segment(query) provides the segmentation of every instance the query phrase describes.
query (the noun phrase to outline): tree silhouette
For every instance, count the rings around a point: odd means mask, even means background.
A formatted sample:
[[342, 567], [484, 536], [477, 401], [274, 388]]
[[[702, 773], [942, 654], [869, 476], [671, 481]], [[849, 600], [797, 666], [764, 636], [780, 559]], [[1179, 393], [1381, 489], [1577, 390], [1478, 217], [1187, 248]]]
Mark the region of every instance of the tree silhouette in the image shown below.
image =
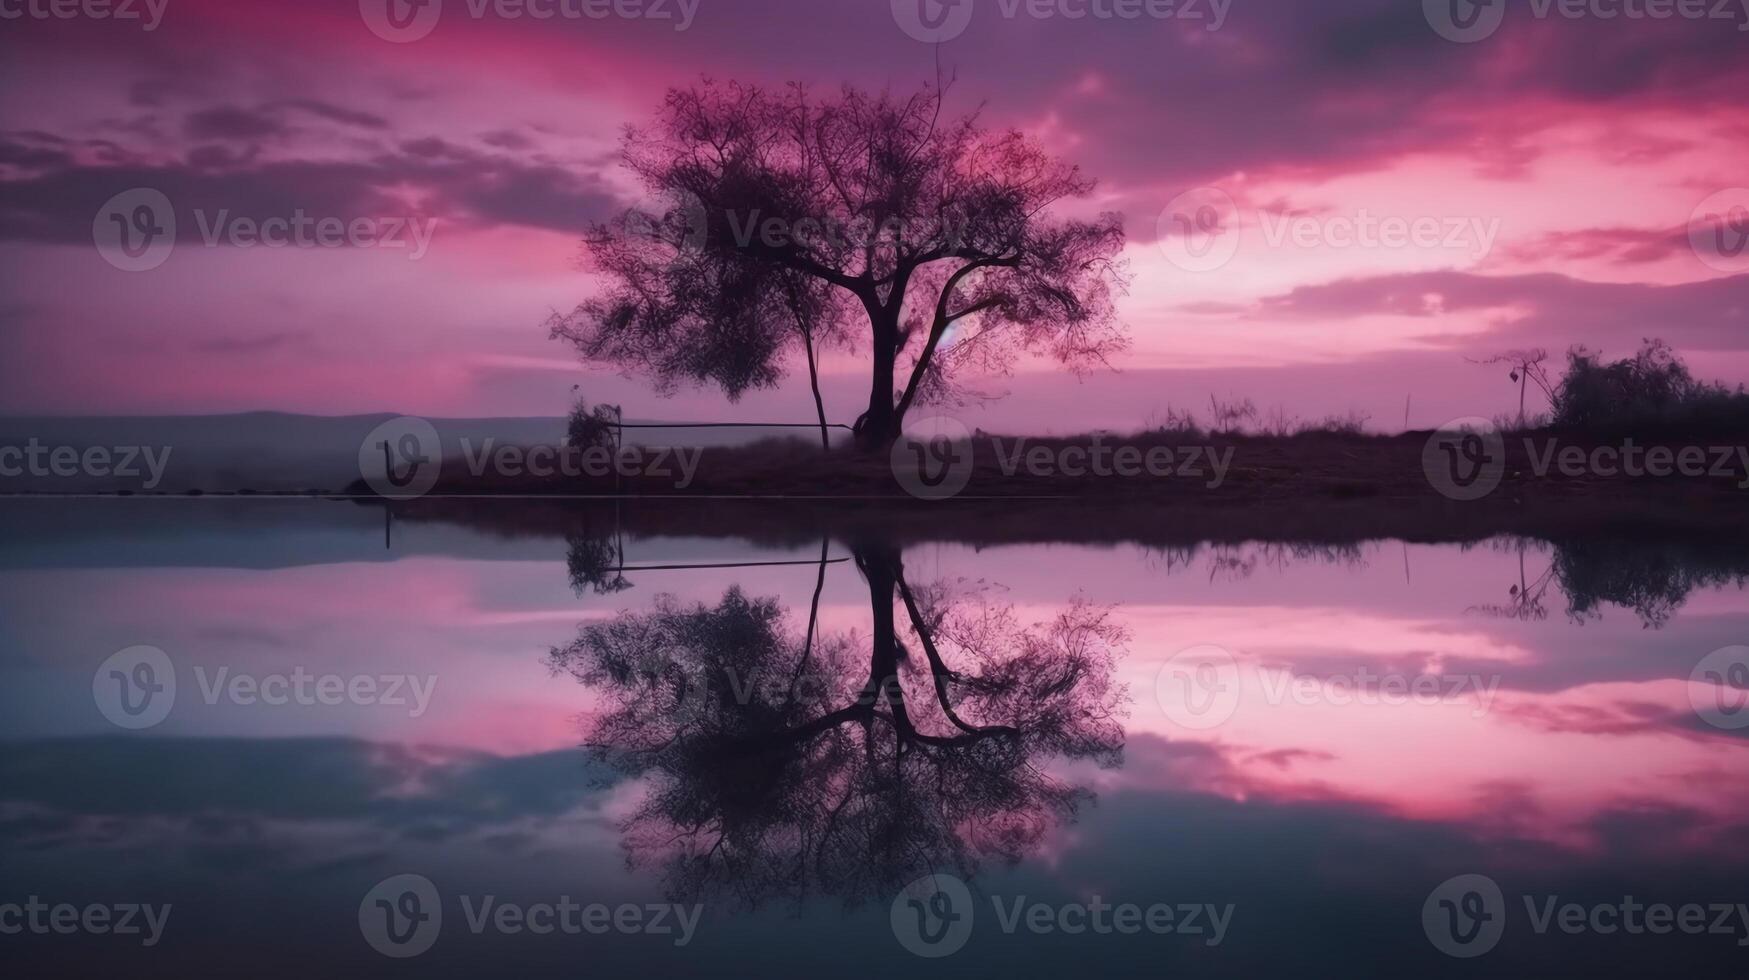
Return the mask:
[[633, 866], [658, 866], [676, 901], [723, 896], [746, 906], [829, 893], [850, 902], [893, 894], [924, 871], [950, 869], [969, 876], [983, 860], [1014, 861], [1031, 852], [1052, 828], [1072, 817], [1087, 793], [1045, 771], [1048, 760], [1088, 760], [1107, 767], [1121, 763], [1123, 688], [1110, 680], [1115, 656], [1127, 636], [1107, 610], [1076, 600], [1050, 622], [1026, 627], [976, 592], [949, 586], [911, 589], [895, 550], [856, 548], [856, 563], [869, 587], [873, 627], [869, 635], [809, 633], [798, 639], [775, 599], [750, 597], [732, 587], [715, 607], [659, 598], [651, 611], [583, 625], [574, 643], [550, 653], [550, 665], [599, 691], [608, 705], [589, 721], [588, 745], [623, 775], [645, 781], [648, 793], [621, 830]]
[[[665, 392], [683, 383], [714, 383], [731, 398], [781, 381], [784, 360], [799, 339], [812, 360], [815, 341], [866, 341], [871, 373], [868, 405], [853, 428], [864, 447], [890, 446], [914, 403], [953, 396], [956, 370], [1004, 371], [1024, 352], [1048, 356], [1079, 372], [1103, 363], [1126, 343], [1112, 303], [1127, 281], [1117, 258], [1125, 239], [1118, 214], [1086, 218], [1055, 215], [1056, 206], [1090, 194], [1095, 184], [1018, 132], [985, 130], [974, 116], [945, 121], [942, 88], [932, 85], [905, 99], [845, 88], [833, 99], [817, 100], [799, 84], [776, 93], [745, 84], [709, 84], [669, 92], [652, 125], [627, 133], [624, 162], [659, 204], [635, 208], [590, 231], [584, 245], [607, 290], [551, 322], [553, 336], [573, 344], [584, 358], [647, 375]], [[797, 331], [797, 299], [811, 326]]]
[[1504, 364], [1510, 366], [1509, 379], [1519, 387], [1519, 406], [1517, 416], [1518, 429], [1525, 429], [1527, 420], [1525, 401], [1528, 387], [1533, 381], [1552, 406], [1556, 399], [1556, 386], [1548, 375], [1545, 365], [1549, 355], [1545, 348], [1530, 348], [1506, 351], [1472, 363], [1487, 365]]

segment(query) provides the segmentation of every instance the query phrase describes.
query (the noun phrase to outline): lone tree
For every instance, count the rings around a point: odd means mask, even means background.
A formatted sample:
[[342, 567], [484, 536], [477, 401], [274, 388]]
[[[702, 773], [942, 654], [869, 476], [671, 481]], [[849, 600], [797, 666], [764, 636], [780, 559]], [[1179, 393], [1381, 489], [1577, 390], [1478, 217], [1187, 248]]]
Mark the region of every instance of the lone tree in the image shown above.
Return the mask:
[[583, 358], [647, 376], [665, 393], [684, 383], [715, 384], [733, 401], [750, 389], [776, 386], [796, 345], [804, 345], [813, 378], [818, 348], [835, 344], [868, 351], [870, 400], [853, 427], [860, 446], [883, 449], [898, 438], [906, 413], [920, 401], [954, 401], [967, 393], [954, 379], [966, 369], [1003, 374], [1023, 354], [1044, 355], [1079, 373], [1103, 364], [1127, 343], [1113, 303], [1128, 282], [1119, 257], [1125, 239], [1118, 214], [1071, 215], [1069, 202], [1090, 196], [1095, 183], [1017, 131], [984, 129], [975, 115], [944, 121], [942, 87], [928, 86], [906, 99], [845, 87], [835, 99], [817, 100], [800, 84], [773, 92], [746, 84], [706, 84], [669, 93], [651, 126], [627, 131], [623, 160], [658, 205], [636, 207], [588, 232], [586, 250], [607, 288], [551, 324], [554, 337], [573, 343]]
[[1528, 386], [1533, 381], [1552, 405], [1556, 399], [1556, 389], [1544, 366], [1549, 353], [1541, 347], [1506, 351], [1479, 361], [1471, 359], [1473, 363], [1488, 365], [1506, 364], [1510, 366], [1509, 379], [1519, 387], [1519, 404], [1517, 423], [1520, 429], [1525, 428], [1527, 420], [1525, 400]]

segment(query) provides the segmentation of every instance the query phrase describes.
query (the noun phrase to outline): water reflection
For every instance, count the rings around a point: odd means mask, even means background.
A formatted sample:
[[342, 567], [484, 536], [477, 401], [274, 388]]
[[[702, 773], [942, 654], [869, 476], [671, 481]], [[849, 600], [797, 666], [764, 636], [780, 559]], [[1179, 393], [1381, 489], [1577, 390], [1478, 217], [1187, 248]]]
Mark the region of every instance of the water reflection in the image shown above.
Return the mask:
[[[1731, 541], [1630, 535], [1469, 542], [978, 548], [841, 535], [768, 544], [615, 534], [612, 523], [507, 538], [407, 520], [385, 557], [378, 524], [341, 510], [259, 523], [239, 516], [199, 527], [117, 526], [50, 553], [24, 520], [0, 550], [0, 881], [27, 894], [96, 894], [177, 904], [158, 965], [266, 975], [377, 975], [389, 964], [357, 938], [358, 897], [392, 873], [422, 872], [446, 895], [704, 902], [697, 943], [681, 951], [627, 939], [474, 935], [454, 907], [441, 941], [410, 972], [468, 974], [509, 962], [531, 975], [575, 975], [577, 962], [680, 976], [811, 970], [880, 974], [921, 964], [895, 942], [885, 913], [897, 888], [926, 870], [963, 876], [977, 897], [1236, 904], [1230, 937], [1218, 950], [997, 932], [988, 918], [951, 967], [989, 975], [1063, 969], [1247, 976], [1293, 969], [1380, 976], [1465, 971], [1429, 944], [1418, 915], [1432, 888], [1456, 874], [1491, 874], [1509, 894], [1737, 903], [1749, 874], [1749, 740], [1695, 714], [1689, 676], [1706, 652], [1749, 638], [1748, 552]], [[1736, 938], [1535, 935], [1518, 907], [1504, 943], [1479, 964], [1504, 975], [1714, 970], [1741, 962]], [[207, 703], [192, 670], [266, 675], [300, 666], [333, 674], [435, 673], [430, 712]], [[146, 641], [172, 652], [187, 696], [160, 728], [119, 733], [91, 705], [91, 672], [109, 652]], [[1228, 647], [1241, 669], [1238, 706], [1224, 725], [1187, 730], [1164, 711], [1155, 679], [1172, 654], [1199, 643]], [[1491, 689], [1400, 706], [1333, 702], [1327, 681], [1364, 673], [1488, 679]], [[18, 962], [74, 975], [134, 963], [97, 944], [68, 970], [59, 947], [33, 944]], [[1309, 681], [1313, 699], [1271, 697], [1278, 685]]]
[[[926, 870], [972, 875], [984, 859], [1013, 863], [1031, 854], [1054, 826], [1072, 818], [1086, 791], [1048, 773], [1050, 764], [1081, 760], [1109, 769], [1121, 763], [1125, 690], [1110, 677], [1127, 635], [1109, 610], [1076, 598], [1047, 622], [1024, 626], [982, 592], [948, 582], [911, 586], [897, 548], [859, 542], [853, 555], [869, 596], [868, 634], [818, 631], [818, 586], [802, 633], [776, 597], [750, 597], [735, 585], [713, 606], [658, 596], [651, 610], [584, 625], [571, 645], [551, 651], [550, 665], [605, 694], [608, 703], [588, 725], [589, 746], [615, 772], [645, 782], [647, 796], [622, 827], [635, 865], [658, 867], [676, 901], [731, 896], [745, 906], [824, 893], [852, 900], [890, 895]], [[572, 543], [573, 570], [582, 544]]]

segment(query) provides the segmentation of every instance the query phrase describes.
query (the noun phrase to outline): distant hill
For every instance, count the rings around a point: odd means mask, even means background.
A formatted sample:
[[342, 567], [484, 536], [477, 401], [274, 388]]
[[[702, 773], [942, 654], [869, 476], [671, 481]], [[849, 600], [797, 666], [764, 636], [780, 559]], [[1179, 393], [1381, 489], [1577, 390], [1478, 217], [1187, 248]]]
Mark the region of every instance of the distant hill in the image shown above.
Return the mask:
[[[176, 416], [0, 417], [0, 468], [11, 471], [22, 464], [6, 447], [28, 448], [34, 441], [44, 452], [63, 446], [83, 454], [92, 447], [114, 450], [137, 446], [151, 450], [133, 460], [139, 475], [0, 474], [0, 492], [99, 492], [152, 489], [157, 491], [314, 490], [338, 491], [360, 477], [359, 449], [374, 428], [398, 416], [389, 413], [332, 417], [269, 412], [218, 415]], [[553, 445], [563, 441], [566, 423], [560, 417], [511, 417], [507, 418], [427, 418], [438, 432], [446, 457], [459, 457], [465, 439], [476, 449], [490, 438], [498, 445]], [[627, 444], [706, 446], [735, 445], [774, 435], [813, 439], [810, 429], [629, 429], [626, 434]], [[159, 484], [148, 489], [151, 459], [165, 461]], [[112, 453], [111, 467], [119, 466], [121, 453]]]

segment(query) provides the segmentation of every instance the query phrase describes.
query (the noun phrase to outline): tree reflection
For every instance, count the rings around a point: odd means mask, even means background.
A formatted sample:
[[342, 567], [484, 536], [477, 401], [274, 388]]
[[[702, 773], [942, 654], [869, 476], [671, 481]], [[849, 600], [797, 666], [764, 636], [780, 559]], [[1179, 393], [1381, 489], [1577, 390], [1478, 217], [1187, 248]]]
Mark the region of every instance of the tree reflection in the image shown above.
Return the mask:
[[[1668, 624], [1696, 589], [1744, 585], [1749, 558], [1728, 543], [1607, 537], [1570, 538], [1548, 543], [1514, 536], [1489, 543], [1493, 548], [1517, 553], [1519, 579], [1508, 588], [1509, 602], [1471, 607], [1471, 611], [1504, 618], [1538, 622], [1548, 616], [1544, 598], [1552, 586], [1567, 597], [1567, 618], [1576, 625], [1601, 618], [1604, 604], [1630, 609], [1644, 628], [1658, 629]], [[1525, 555], [1533, 552], [1551, 556], [1541, 574], [1527, 575]]]
[[567, 567], [572, 589], [580, 596], [590, 592], [600, 595], [611, 594], [631, 588], [631, 584], [623, 575], [623, 547], [619, 539], [588, 533], [587, 529], [581, 532], [567, 533]]
[[1552, 567], [1569, 599], [1569, 615], [1576, 620], [1600, 616], [1600, 605], [1606, 602], [1631, 609], [1645, 627], [1660, 628], [1667, 624], [1694, 590], [1734, 584], [1741, 589], [1749, 556], [1729, 543], [1709, 542], [1641, 541], [1595, 538], [1560, 542], [1555, 548]]
[[1534, 547], [1534, 543], [1525, 538], [1509, 538], [1490, 543], [1490, 547], [1497, 551], [1510, 551], [1516, 554], [1518, 575], [1517, 581], [1508, 588], [1509, 599], [1506, 603], [1486, 604], [1471, 607], [1470, 611], [1507, 619], [1526, 621], [1543, 621], [1549, 616], [1544, 600], [1548, 590], [1554, 583], [1555, 571], [1553, 567], [1545, 568], [1541, 574], [1534, 577], [1528, 576], [1526, 568], [1526, 553]]
[[828, 893], [852, 901], [891, 894], [929, 869], [970, 875], [985, 860], [1015, 861], [1035, 850], [1052, 829], [1071, 819], [1088, 794], [1047, 769], [1077, 759], [1108, 767], [1121, 763], [1123, 688], [1112, 681], [1114, 659], [1127, 637], [1105, 608], [1074, 600], [1050, 621], [1025, 627], [976, 588], [909, 585], [897, 550], [868, 544], [854, 548], [855, 562], [869, 590], [871, 629], [867, 635], [818, 629], [818, 586], [807, 630], [798, 636], [778, 602], [731, 588], [715, 606], [659, 598], [652, 609], [582, 626], [574, 643], [551, 652], [550, 663], [599, 691], [607, 705], [590, 721], [589, 746], [622, 774], [643, 780], [648, 791], [621, 829], [632, 865], [660, 867], [669, 893], [678, 899], [727, 898], [747, 906]]

